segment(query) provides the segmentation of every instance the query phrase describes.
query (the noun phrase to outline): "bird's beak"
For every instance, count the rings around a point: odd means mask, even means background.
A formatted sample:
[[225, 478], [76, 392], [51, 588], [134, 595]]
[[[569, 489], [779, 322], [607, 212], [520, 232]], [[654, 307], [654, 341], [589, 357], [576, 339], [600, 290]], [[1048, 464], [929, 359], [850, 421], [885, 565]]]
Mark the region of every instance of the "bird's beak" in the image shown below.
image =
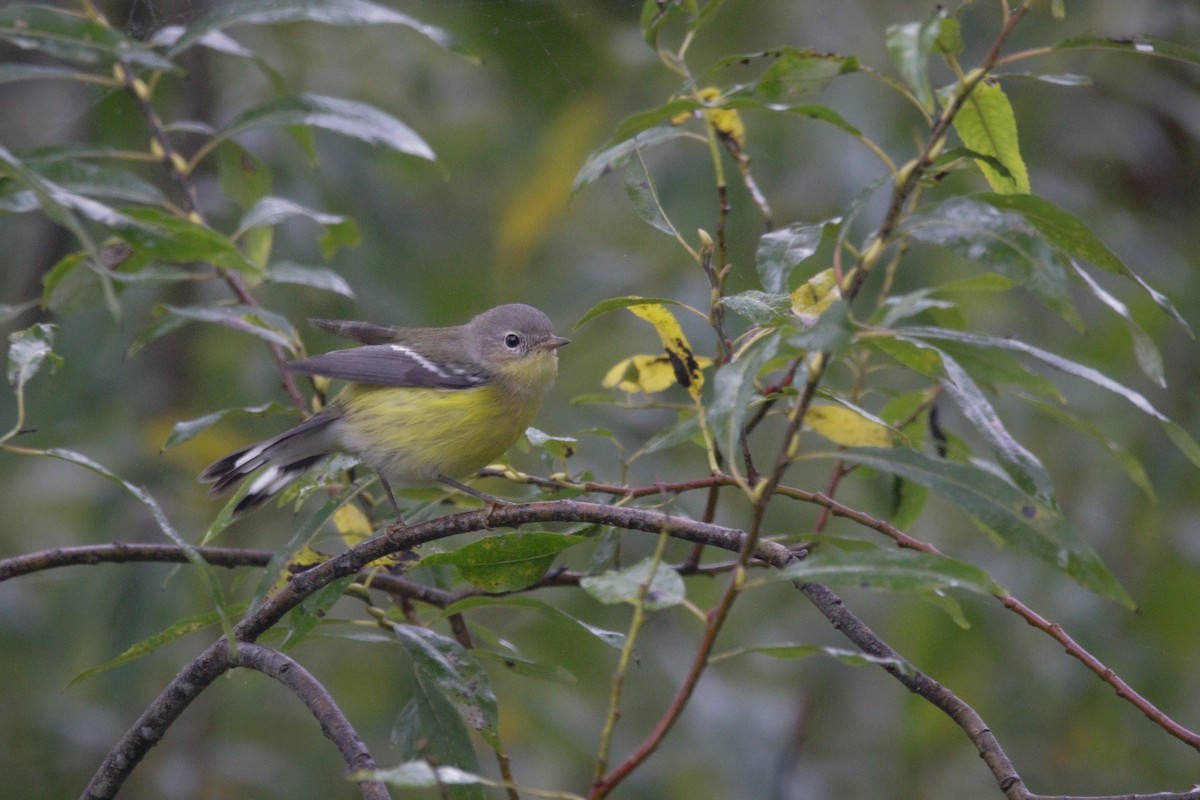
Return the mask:
[[551, 336], [538, 344], [538, 349], [549, 350], [555, 350], [567, 344], [571, 343], [571, 340], [567, 338], [558, 336]]

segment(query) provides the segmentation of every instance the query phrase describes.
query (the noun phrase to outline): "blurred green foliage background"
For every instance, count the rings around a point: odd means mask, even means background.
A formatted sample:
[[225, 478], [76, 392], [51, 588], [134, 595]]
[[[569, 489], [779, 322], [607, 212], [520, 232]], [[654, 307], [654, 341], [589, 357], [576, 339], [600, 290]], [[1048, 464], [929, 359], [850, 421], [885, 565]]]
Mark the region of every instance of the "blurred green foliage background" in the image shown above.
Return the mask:
[[[497, 302], [524, 301], [545, 309], [563, 333], [598, 300], [631, 293], [707, 304], [707, 283], [674, 242], [636, 219], [618, 179], [603, 180], [571, 198], [570, 184], [580, 165], [629, 113], [658, 105], [680, 87], [640, 38], [638, 0], [405, 0], [394, 7], [457, 34], [480, 61], [447, 52], [405, 29], [285, 25], [231, 30], [298, 89], [365, 100], [406, 121], [437, 150], [436, 166], [317, 133], [317, 164], [282, 130], [253, 134], [241, 142], [271, 166], [278, 194], [358, 221], [363, 241], [330, 262], [353, 285], [358, 302], [299, 287], [265, 287], [260, 300], [291, 317], [352, 317], [398, 324], [454, 324]], [[1132, 615], [1031, 561], [999, 551], [954, 510], [933, 504], [913, 533], [988, 569], [1027, 603], [1056, 621], [1178, 721], [1200, 727], [1200, 491], [1195, 470], [1154, 425], [1117, 400], [1078, 390], [1071, 399], [1145, 464], [1158, 499], [1152, 503], [1092, 440], [998, 397], [1009, 428], [1047, 464], [1066, 514], [1092, 542], [1141, 607]], [[712, 670], [664, 748], [618, 792], [622, 797], [986, 797], [1000, 794], [958, 728], [877, 669], [744, 656]], [[1048, 55], [1017, 68], [1091, 76], [1086, 88], [1007, 80], [1035, 190], [1084, 219], [1136, 271], [1173, 299], [1193, 328], [1200, 328], [1200, 69], [1162, 60], [1088, 51]], [[208, 610], [201, 585], [188, 571], [149, 565], [108, 565], [51, 571], [0, 584], [0, 798], [73, 797], [134, 717], [209, 637], [184, 639], [139, 661], [68, 688], [71, 678], [182, 617]], [[30, 385], [31, 444], [78, 449], [153, 492], [183, 533], [197, 540], [219, 507], [193, 478], [214, 457], [281, 426], [281, 417], [231, 419], [178, 449], [159, 452], [173, 423], [211, 410], [283, 399], [266, 349], [224, 328], [192, 326], [123, 357], [162, 291], [132, 286], [118, 321], [97, 305], [54, 316], [64, 367]], [[850, 590], [846, 602], [897, 650], [977, 707], [1036, 792], [1078, 794], [1179, 790], [1196, 783], [1198, 755], [1150, 723], [1041, 635], [986, 598], [961, 597], [970, 630], [917, 598]], [[204, 694], [133, 776], [124, 798], [353, 797], [336, 754], [294, 699], [259, 675], [235, 672]], [[482, 619], [529, 654], [563, 664], [578, 680], [566, 686], [492, 671], [515, 772], [526, 785], [585, 790], [616, 653], [585, 635], [536, 617], [496, 611]], [[978, 327], [1055, 348], [1136, 388], [1194, 435], [1200, 432], [1196, 343], [1126, 284], [1106, 281], [1163, 349], [1169, 388], [1152, 387], [1138, 371], [1124, 326], [1093, 303], [1082, 302], [1088, 329], [1080, 334], [1030, 300], [981, 298], [971, 312]], [[142, 507], [112, 484], [66, 463], [0, 456], [0, 556], [75, 544], [161, 539]], [[884, 27], [929, 16], [931, 2], [730, 0], [692, 49], [692, 65], [785, 45], [837, 52], [887, 71]], [[836, 216], [880, 168], [867, 151], [831, 127], [800, 118], [747, 114], [748, 153], [779, 223]], [[144, 148], [145, 127], [126, 96], [73, 83], [38, 81], [0, 86], [0, 143], [14, 153], [53, 143], [98, 140]], [[538, 427], [561, 435], [604, 426], [632, 450], [673, 417], [568, 401], [596, 390], [606, 369], [623, 356], [657, 346], [651, 329], [616, 313], [576, 330]], [[341, 703], [383, 766], [394, 762], [388, 737], [407, 692], [400, 648], [314, 639], [296, 653]], [[1068, 3], [1062, 22], [1040, 10], [1019, 28], [1009, 51], [1079, 35], [1149, 34], [1200, 47], [1200, 7], [1182, 1]], [[653, 616], [641, 644], [615, 746], [617, 758], [638, 743], [670, 698], [694, 650], [698, 621], [678, 609]], [[247, 62], [196, 49], [160, 111], [164, 117], [226, 122], [271, 89]], [[844, 644], [789, 586], [760, 589], [738, 604], [718, 649], [793, 640]], [[74, 245], [68, 234], [34, 214], [0, 216], [0, 303], [37, 297], [42, 273]], [[921, 120], [881, 85], [857, 74], [834, 82], [820, 99], [905, 160]], [[681, 230], [713, 226], [715, 201], [707, 153], [684, 144], [654, 152], [648, 164]], [[763, 223], [742, 187], [732, 181], [729, 231], [734, 288], [754, 286], [753, 255]], [[104, 2], [113, 24], [143, 34], [192, 19], [210, 6], [201, 2]], [[226, 534], [226, 543], [273, 547], [288, 535], [290, 513], [269, 508]], [[700, 451], [677, 448], [638, 462], [632, 481], [702, 475]], [[543, 597], [602, 627], [625, 629], [628, 610], [600, 606], [575, 589], [549, 589]], [[991, 41], [999, 8], [982, 1], [965, 9], [966, 63]], [[229, 230], [239, 216], [208, 175], [200, 178], [201, 203], [213, 225]], [[612, 444], [584, 436], [577, 466], [614, 478]], [[311, 233], [298, 221], [275, 244], [299, 262], [320, 261]], [[800, 535], [813, 526], [813, 509], [796, 506], [772, 518], [769, 530]], [[180, 284], [165, 291], [174, 304], [210, 299], [224, 287]], [[692, 578], [688, 594], [703, 608], [719, 586]], [[962, 269], [930, 252], [928, 270]], [[539, 470], [536, 456], [514, 452], [516, 464]], [[12, 418], [11, 398], [0, 396], [0, 419]], [[333, 343], [311, 333], [310, 351]]]

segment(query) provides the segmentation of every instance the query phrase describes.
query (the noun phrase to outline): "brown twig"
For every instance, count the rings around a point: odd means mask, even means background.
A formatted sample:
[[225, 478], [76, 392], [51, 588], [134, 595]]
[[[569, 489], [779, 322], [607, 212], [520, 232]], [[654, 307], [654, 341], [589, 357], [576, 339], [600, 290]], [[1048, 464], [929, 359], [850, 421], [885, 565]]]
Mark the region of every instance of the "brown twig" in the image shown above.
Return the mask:
[[[350, 773], [376, 770], [376, 765], [365, 744], [324, 686], [297, 662], [277, 650], [250, 643], [242, 643], [238, 645], [236, 666], [253, 669], [277, 680], [291, 690], [305, 705], [320, 724], [322, 733], [336, 745]], [[358, 786], [364, 800], [390, 800], [390, 794], [385, 784], [375, 781], [359, 781]]]

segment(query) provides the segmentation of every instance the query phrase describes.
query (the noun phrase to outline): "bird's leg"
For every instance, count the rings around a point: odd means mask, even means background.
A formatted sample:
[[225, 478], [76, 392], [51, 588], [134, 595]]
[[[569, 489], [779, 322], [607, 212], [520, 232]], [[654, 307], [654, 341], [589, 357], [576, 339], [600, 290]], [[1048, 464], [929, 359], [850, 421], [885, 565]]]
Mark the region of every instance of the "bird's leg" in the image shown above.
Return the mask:
[[395, 520], [396, 524], [401, 525], [405, 524], [400, 507], [395, 497], [392, 489], [389, 483], [382, 473], [377, 473], [380, 483], [384, 490], [395, 512]]
[[437, 474], [435, 477], [437, 481], [466, 493], [483, 501], [488, 504], [488, 515], [485, 525], [489, 530], [491, 527], [490, 521], [491, 515], [498, 506], [511, 505], [509, 502], [467, 485], [441, 474]]

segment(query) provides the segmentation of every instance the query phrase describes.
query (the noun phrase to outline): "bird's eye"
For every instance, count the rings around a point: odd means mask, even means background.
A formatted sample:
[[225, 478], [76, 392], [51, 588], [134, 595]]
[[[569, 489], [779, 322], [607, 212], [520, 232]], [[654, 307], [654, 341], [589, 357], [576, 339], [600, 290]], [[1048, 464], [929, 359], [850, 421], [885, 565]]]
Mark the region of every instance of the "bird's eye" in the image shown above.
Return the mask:
[[517, 350], [521, 344], [521, 338], [518, 334], [509, 332], [511, 333], [506, 334], [504, 341], [505, 346], [510, 350]]

